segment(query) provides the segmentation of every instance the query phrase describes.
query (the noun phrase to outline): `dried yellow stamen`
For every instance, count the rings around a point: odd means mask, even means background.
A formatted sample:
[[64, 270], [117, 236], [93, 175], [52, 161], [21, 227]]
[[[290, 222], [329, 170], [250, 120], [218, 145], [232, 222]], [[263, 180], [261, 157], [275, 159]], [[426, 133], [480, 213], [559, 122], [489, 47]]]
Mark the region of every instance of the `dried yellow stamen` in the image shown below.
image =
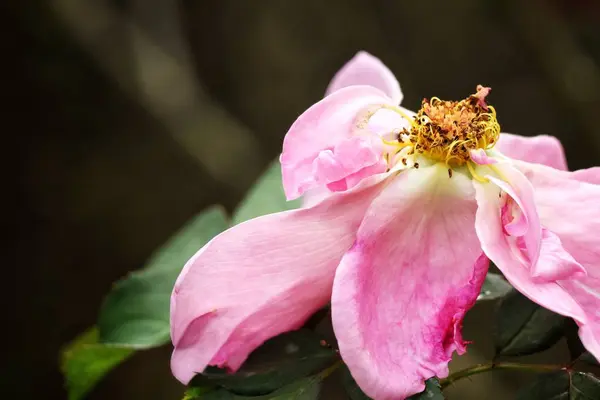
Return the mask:
[[473, 178], [479, 182], [484, 183], [488, 183], [489, 181], [490, 180], [486, 178], [481, 176], [476, 172], [474, 167], [473, 165], [474, 163], [470, 161], [469, 160], [466, 164], [468, 169], [471, 174]]
[[432, 159], [445, 162], [449, 167], [466, 165], [473, 173], [473, 166], [468, 164], [470, 157], [470, 151], [476, 149], [490, 149], [497, 143], [500, 133], [500, 127], [497, 121], [495, 109], [485, 103], [485, 99], [490, 89], [479, 85], [476, 93], [461, 101], [444, 101], [434, 97], [429, 100], [424, 99], [421, 108], [415, 117], [411, 119], [401, 113], [407, 119], [411, 122], [410, 130], [405, 129], [400, 133], [409, 140], [400, 142], [402, 146], [412, 146], [414, 153], [422, 154]]

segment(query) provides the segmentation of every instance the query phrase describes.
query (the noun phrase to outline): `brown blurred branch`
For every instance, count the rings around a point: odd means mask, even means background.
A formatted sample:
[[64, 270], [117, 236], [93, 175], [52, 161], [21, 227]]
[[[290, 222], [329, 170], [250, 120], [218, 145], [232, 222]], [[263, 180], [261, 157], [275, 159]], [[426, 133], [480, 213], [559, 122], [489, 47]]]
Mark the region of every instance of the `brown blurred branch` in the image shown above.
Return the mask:
[[111, 78], [115, 80], [125, 93], [138, 102], [166, 127], [176, 141], [203, 166], [214, 179], [224, 183], [236, 191], [243, 189], [256, 177], [265, 160], [252, 133], [211, 99], [194, 76], [188, 50], [179, 26], [177, 5], [175, 1], [135, 2], [134, 8], [141, 21], [152, 27], [160, 27], [160, 35], [163, 39], [161, 44], [135, 21], [130, 20], [104, 2], [82, 2], [75, 0], [54, 0], [53, 5], [56, 12], [82, 46]]

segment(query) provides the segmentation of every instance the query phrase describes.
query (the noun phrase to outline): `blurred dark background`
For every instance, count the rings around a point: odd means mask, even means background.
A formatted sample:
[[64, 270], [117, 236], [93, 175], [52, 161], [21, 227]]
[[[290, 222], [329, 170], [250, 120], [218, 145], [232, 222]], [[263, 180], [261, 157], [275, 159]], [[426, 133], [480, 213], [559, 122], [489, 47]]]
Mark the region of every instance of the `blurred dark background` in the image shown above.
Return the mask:
[[[362, 48], [381, 58], [397, 75], [405, 95], [404, 106], [415, 110], [423, 97], [464, 98], [480, 83], [494, 87], [489, 101], [496, 107], [503, 131], [526, 135], [553, 134], [563, 141], [571, 169], [600, 165], [600, 4], [591, 0], [455, 0], [451, 1], [347, 0], [194, 0], [114, 0], [110, 1], [34, 0], [1, 4], [5, 110], [3, 175], [10, 188], [7, 192], [8, 246], [4, 264], [8, 338], [4, 340], [1, 386], [7, 398], [34, 399], [66, 398], [57, 362], [60, 347], [94, 323], [100, 302], [115, 280], [141, 265], [150, 253], [191, 216], [212, 203], [222, 203], [231, 210], [261, 171], [279, 152], [283, 135], [296, 116], [321, 97], [332, 74]], [[169, 348], [141, 353], [111, 373], [90, 399], [180, 399], [181, 388], [168, 371]], [[467, 318], [465, 337], [477, 343], [466, 364], [490, 356], [488, 305], [475, 309]], [[472, 382], [499, 387], [498, 398], [504, 399], [514, 380], [477, 376]], [[461, 386], [478, 399], [476, 384]]]

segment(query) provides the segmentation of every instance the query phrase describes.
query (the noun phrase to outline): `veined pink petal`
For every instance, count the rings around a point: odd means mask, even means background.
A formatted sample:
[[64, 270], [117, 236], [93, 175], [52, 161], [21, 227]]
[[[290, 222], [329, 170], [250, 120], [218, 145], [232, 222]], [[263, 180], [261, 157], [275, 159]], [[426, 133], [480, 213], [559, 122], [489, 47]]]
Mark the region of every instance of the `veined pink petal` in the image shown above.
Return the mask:
[[302, 207], [311, 207], [330, 196], [333, 192], [325, 187], [316, 187], [316, 188], [309, 190], [305, 192], [302, 198]]
[[559, 171], [549, 167], [521, 162], [515, 162], [516, 166], [522, 171], [534, 187], [536, 204], [542, 225], [559, 237], [564, 248], [587, 270], [588, 274], [600, 279], [600, 185], [585, 182], [581, 180], [593, 181], [592, 177], [600, 177], [600, 168], [594, 168], [589, 170], [572, 172]]
[[470, 151], [470, 156], [471, 160], [480, 165], [485, 165], [494, 164], [498, 162], [498, 160], [488, 156], [487, 152], [483, 149], [475, 149]]
[[558, 139], [552, 136], [542, 135], [531, 137], [527, 137], [505, 133], [502, 133], [498, 142], [494, 148], [503, 154], [513, 159], [518, 160], [546, 165], [561, 170], [568, 170], [566, 159], [562, 145]]
[[[500, 269], [507, 279], [515, 288], [535, 302], [553, 311], [573, 318], [579, 322], [586, 322], [586, 316], [582, 308], [560, 284], [554, 281], [538, 281], [532, 275], [530, 269], [515, 252], [514, 246], [509, 237], [505, 232], [503, 228], [501, 211], [502, 205], [502, 200], [498, 195], [498, 187], [492, 184], [485, 184], [474, 182], [478, 206], [475, 225], [482, 249], [490, 260]], [[550, 257], [547, 261], [553, 261]]]
[[328, 187], [332, 191], [344, 191], [354, 186], [364, 178], [373, 175], [385, 172], [387, 168], [387, 163], [382, 156], [383, 150], [383, 143], [379, 137], [366, 136], [354, 136], [339, 143], [331, 150], [321, 151], [313, 163], [313, 175], [317, 184]]
[[[390, 98], [391, 104], [399, 104], [402, 99], [402, 93], [398, 82], [391, 71], [377, 58], [364, 51], [360, 51], [334, 76], [326, 92], [326, 96], [340, 89], [350, 86], [371, 86], [379, 89]], [[398, 113], [388, 109], [381, 109], [371, 116], [366, 129], [388, 140], [394, 140], [397, 132], [404, 128], [410, 128], [410, 123]], [[381, 159], [378, 164], [367, 166], [339, 181], [330, 183], [333, 187], [342, 188], [352, 187], [365, 177], [380, 172], [383, 164]], [[333, 192], [326, 187], [317, 187], [306, 191], [303, 195], [303, 203], [305, 207], [316, 204]], [[416, 114], [409, 110], [399, 107], [407, 116], [412, 117]]]
[[575, 171], [567, 176], [571, 179], [577, 180], [583, 182], [591, 183], [593, 184], [600, 185], [600, 167], [594, 167], [592, 168], [584, 169]]
[[175, 285], [171, 300], [171, 335], [174, 346], [171, 365], [174, 376], [184, 384], [210, 364], [236, 370], [253, 350], [269, 338], [286, 331], [298, 329], [309, 316], [329, 301], [335, 270], [342, 256], [351, 246], [366, 209], [385, 184], [385, 174], [370, 179], [350, 191], [332, 196], [312, 208], [307, 208], [263, 216], [240, 224], [215, 237], [186, 264]]
[[[324, 156], [324, 151], [335, 160], [341, 169], [336, 172], [344, 171], [349, 175], [362, 169], [378, 163], [383, 156], [381, 152], [381, 139], [377, 134], [366, 129], [368, 111], [385, 104], [390, 104], [391, 100], [382, 92], [374, 87], [366, 86], [352, 86], [336, 91], [311, 107], [296, 120], [285, 137], [281, 157], [283, 183], [285, 192], [288, 199], [295, 199], [309, 190], [323, 183], [324, 175], [315, 176], [315, 161], [319, 164], [318, 158]], [[355, 137], [359, 137], [361, 146], [357, 151], [364, 151], [369, 150], [374, 155], [379, 156], [370, 164], [362, 157], [348, 159], [342, 156], [336, 156], [335, 148], [350, 140], [354, 144]]]
[[[521, 255], [525, 256], [524, 262], [530, 266], [536, 264], [539, 258], [541, 243], [541, 235], [542, 229], [536, 207], [534, 193], [532, 186], [525, 176], [519, 171], [507, 163], [497, 164], [497, 169], [502, 173], [503, 179], [490, 176], [486, 176], [489, 180], [508, 196], [501, 199], [506, 203], [500, 208], [504, 232], [513, 237], [518, 237], [517, 244], [519, 249], [523, 250]], [[507, 213], [511, 213], [512, 220], [509, 220]]]
[[[411, 126], [410, 122], [405, 117], [393, 110], [384, 108], [379, 110], [369, 119], [368, 126], [368, 130], [377, 134], [387, 140], [393, 141], [397, 139], [398, 133], [402, 131], [403, 128], [410, 130]], [[397, 107], [409, 118], [412, 118], [417, 114], [402, 107]]]
[[[356, 136], [335, 147], [336, 156], [332, 150], [321, 151], [325, 156], [332, 155], [333, 166], [340, 177], [337, 181], [330, 181], [324, 186], [320, 186], [307, 190], [303, 195], [303, 205], [306, 207], [317, 203], [336, 191], [343, 191], [354, 186], [366, 177], [383, 172], [387, 169], [387, 164], [384, 158], [379, 156], [383, 150], [381, 138], [392, 141], [397, 139], [398, 132], [403, 128], [410, 128], [410, 123], [398, 113], [388, 109], [380, 109], [369, 120], [367, 129], [380, 136], [369, 136], [368, 138]], [[316, 163], [320, 163], [319, 156], [313, 163], [313, 176], [316, 182], [319, 177], [318, 171], [315, 171]], [[416, 113], [399, 107], [407, 116], [412, 117]], [[368, 152], [361, 162], [359, 158], [355, 157], [352, 153], [356, 153], [360, 157], [362, 152]], [[356, 166], [368, 165], [355, 172]], [[354, 145], [355, 148], [343, 149], [349, 145]], [[352, 162], [344, 167], [344, 162], [348, 160]]]
[[332, 182], [326, 184], [326, 186], [319, 186], [305, 192], [302, 198], [303, 207], [309, 207], [314, 205], [323, 200], [332, 194], [339, 191], [344, 191], [355, 186], [364, 179], [373, 175], [384, 172], [387, 168], [387, 163], [382, 159], [376, 163], [344, 177], [342, 179]]
[[379, 89], [392, 99], [392, 104], [397, 105], [401, 103], [403, 96], [398, 82], [393, 73], [385, 66], [381, 60], [364, 51], [360, 51], [337, 72], [327, 88], [326, 96], [338, 90], [349, 86], [360, 85], [368, 85]]
[[587, 275], [586, 270], [564, 249], [560, 240], [557, 235], [546, 229], [542, 229], [542, 242], [541, 246], [540, 257], [537, 263], [531, 267], [531, 274], [533, 278], [539, 281], [554, 281], [564, 279], [584, 278]]
[[587, 272], [587, 276], [583, 276], [558, 280], [558, 284], [576, 301], [585, 314], [584, 318], [579, 318], [580, 334], [582, 341], [586, 347], [596, 358], [600, 359], [600, 228], [600, 185], [596, 184], [600, 181], [600, 168], [571, 172], [559, 171], [549, 167], [521, 162], [516, 162], [517, 167], [528, 177], [535, 190], [537, 206], [542, 224], [559, 237], [563, 247]]
[[579, 335], [583, 345], [600, 363], [600, 325], [596, 323], [591, 325], [580, 325]]
[[488, 266], [487, 258], [483, 257], [474, 228], [475, 200], [470, 180], [460, 173], [450, 179], [444, 165], [437, 165], [404, 171], [386, 187], [369, 208], [358, 232], [356, 243], [345, 255], [336, 271], [332, 297], [332, 312], [333, 324], [342, 357], [356, 381], [366, 394], [376, 399], [403, 399], [424, 389], [424, 381], [433, 376], [445, 377], [448, 373], [447, 365], [453, 352], [463, 353], [466, 349], [460, 333], [463, 316], [476, 300]]
[[568, 292], [581, 307], [586, 314], [586, 321], [577, 321], [580, 327], [579, 334], [583, 344], [589, 352], [593, 355], [600, 361], [600, 280], [590, 275], [579, 279], [569, 279], [559, 281], [560, 285]]

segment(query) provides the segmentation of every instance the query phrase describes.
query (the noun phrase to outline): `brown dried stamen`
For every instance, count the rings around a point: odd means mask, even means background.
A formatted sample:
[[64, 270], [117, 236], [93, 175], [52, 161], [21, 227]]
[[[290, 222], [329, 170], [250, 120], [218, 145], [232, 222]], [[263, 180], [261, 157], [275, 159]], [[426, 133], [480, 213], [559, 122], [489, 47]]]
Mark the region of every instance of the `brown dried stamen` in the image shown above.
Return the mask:
[[435, 97], [430, 100], [424, 99], [420, 110], [414, 118], [410, 131], [405, 129], [402, 133], [407, 136], [412, 146], [414, 153], [420, 153], [433, 159], [445, 162], [450, 165], [462, 165], [470, 160], [470, 150], [482, 148], [487, 150], [493, 147], [499, 138], [500, 128], [496, 118], [496, 113], [494, 107], [486, 105], [485, 98], [491, 89], [478, 85], [476, 93], [461, 101], [443, 101]]

